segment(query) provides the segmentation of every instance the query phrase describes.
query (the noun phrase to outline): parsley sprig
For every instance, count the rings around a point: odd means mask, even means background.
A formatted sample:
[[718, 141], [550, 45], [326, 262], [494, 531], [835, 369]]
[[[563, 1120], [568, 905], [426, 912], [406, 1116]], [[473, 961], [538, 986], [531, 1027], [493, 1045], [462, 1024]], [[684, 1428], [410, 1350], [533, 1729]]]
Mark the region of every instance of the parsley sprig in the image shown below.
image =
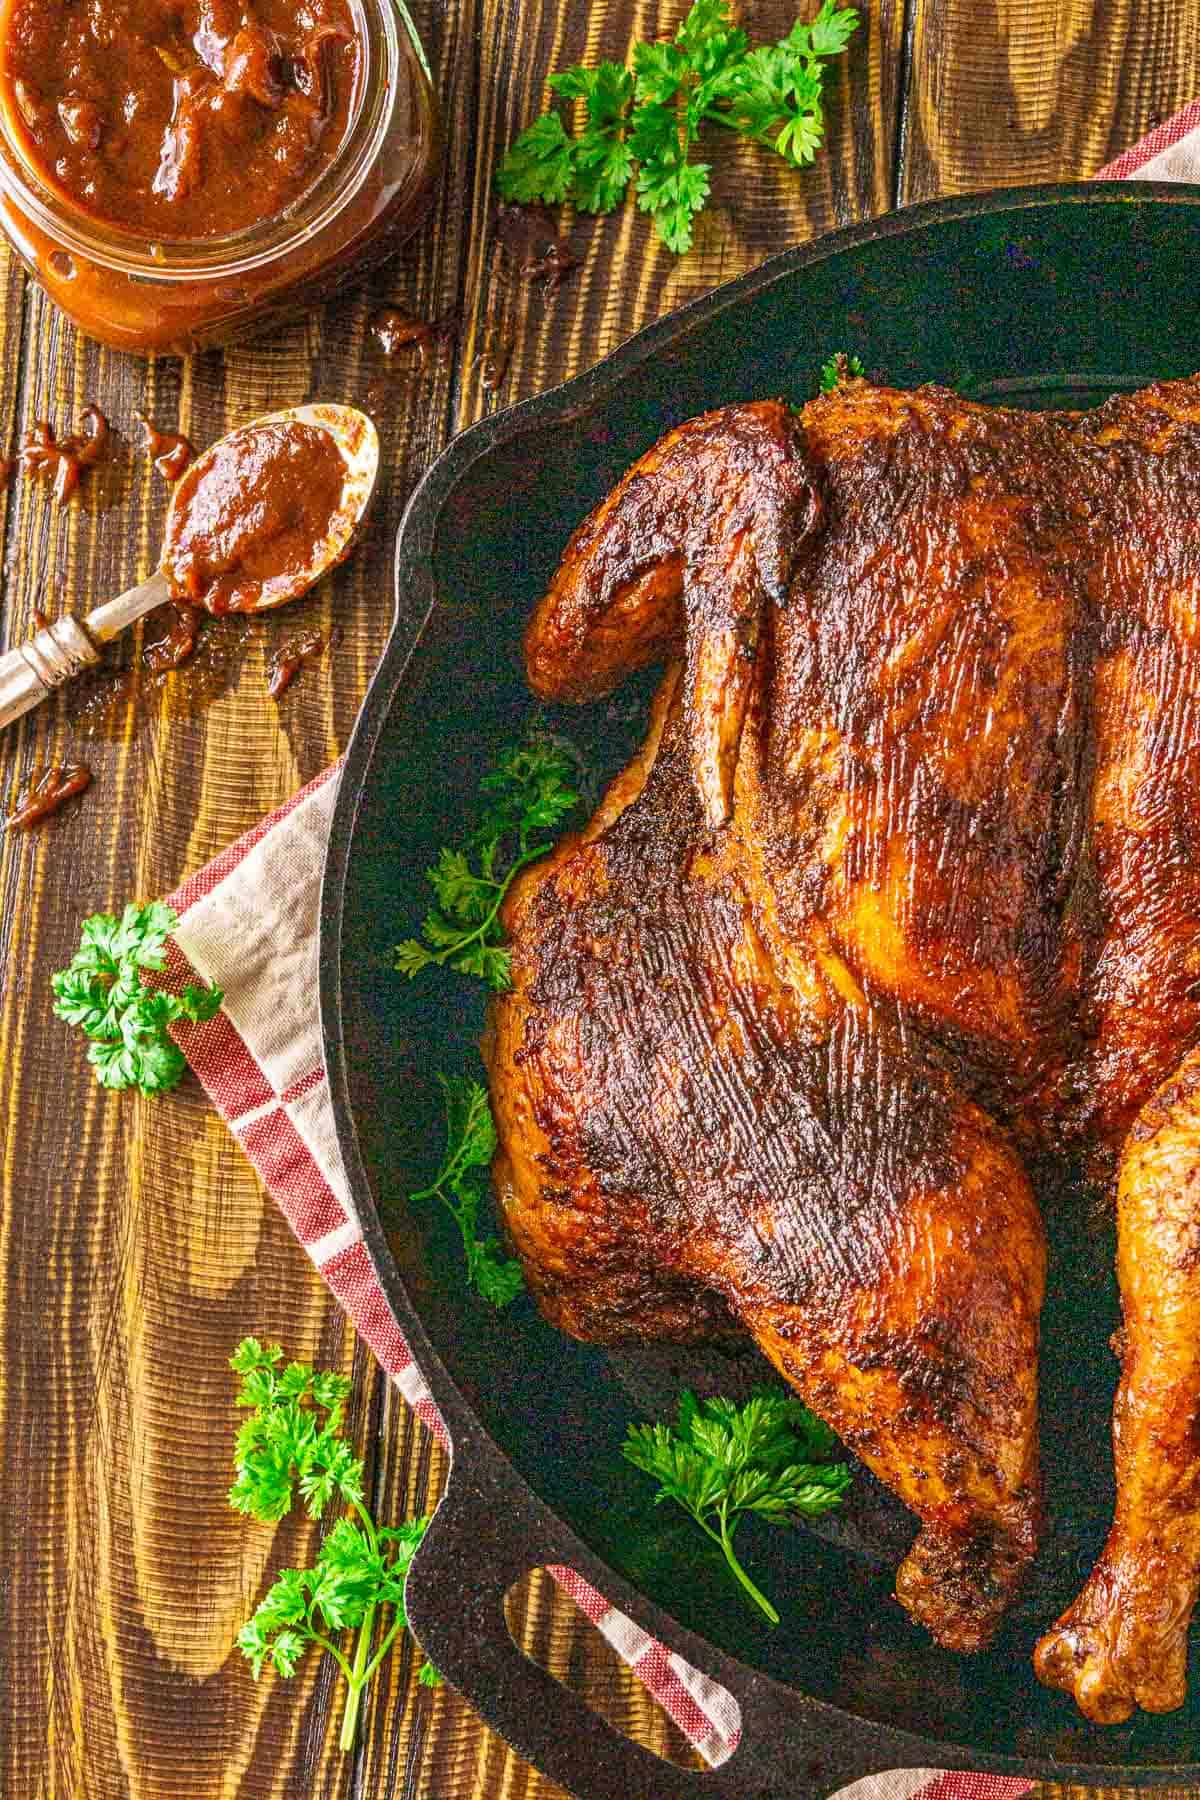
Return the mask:
[[572, 757], [559, 743], [541, 737], [508, 747], [479, 785], [485, 807], [478, 826], [462, 848], [442, 847], [436, 865], [426, 872], [437, 902], [422, 922], [422, 942], [412, 937], [395, 946], [395, 969], [411, 978], [429, 965], [448, 965], [457, 972], [482, 978], [496, 992], [510, 986], [510, 956], [499, 920], [500, 908], [517, 873], [553, 847], [549, 837], [577, 804]]
[[183, 1054], [169, 1036], [169, 1026], [179, 1019], [200, 1022], [214, 1018], [224, 996], [218, 987], [201, 988], [189, 983], [178, 996], [145, 986], [141, 973], [165, 968], [167, 938], [178, 922], [175, 912], [158, 900], [143, 907], [128, 904], [120, 918], [100, 912], [83, 921], [80, 946], [67, 969], [52, 975], [55, 1015], [81, 1028], [90, 1040], [88, 1057], [102, 1086], [117, 1090], [134, 1087], [147, 1094], [169, 1090], [177, 1085], [186, 1066]]
[[772, 1524], [787, 1525], [797, 1516], [817, 1516], [839, 1505], [851, 1481], [847, 1464], [834, 1460], [838, 1445], [835, 1435], [798, 1400], [772, 1392], [757, 1393], [741, 1407], [721, 1396], [699, 1400], [687, 1389], [680, 1398], [677, 1424], [641, 1424], [630, 1427], [622, 1452], [629, 1461], [659, 1482], [655, 1503], [671, 1500], [682, 1506], [721, 1549], [735, 1578], [773, 1626], [779, 1624], [778, 1612], [745, 1571], [734, 1553], [733, 1536], [739, 1518], [752, 1513]]
[[524, 1288], [522, 1269], [518, 1261], [504, 1257], [495, 1235], [480, 1237], [478, 1223], [485, 1179], [479, 1172], [489, 1166], [498, 1142], [486, 1092], [481, 1085], [465, 1077], [437, 1076], [444, 1098], [446, 1121], [446, 1150], [436, 1176], [427, 1187], [409, 1196], [410, 1203], [437, 1197], [454, 1218], [462, 1238], [468, 1278], [482, 1296], [498, 1309], [508, 1305]]
[[[278, 1522], [292, 1509], [298, 1491], [311, 1517], [319, 1519], [330, 1502], [339, 1502], [355, 1516], [342, 1516], [323, 1539], [312, 1568], [283, 1570], [237, 1635], [237, 1643], [257, 1679], [268, 1663], [284, 1679], [294, 1675], [306, 1650], [313, 1645], [332, 1656], [343, 1672], [348, 1690], [340, 1740], [342, 1750], [353, 1748], [362, 1696], [400, 1630], [406, 1626], [405, 1582], [410, 1562], [429, 1521], [425, 1517], [394, 1528], [378, 1527], [365, 1504], [363, 1466], [341, 1434], [349, 1379], [293, 1361], [282, 1368], [283, 1349], [246, 1338], [229, 1361], [243, 1381], [235, 1403], [252, 1414], [238, 1430], [234, 1458], [236, 1477], [228, 1495], [232, 1508], [267, 1524]], [[352, 1658], [345, 1656], [329, 1634], [358, 1631]], [[394, 1615], [372, 1652], [377, 1615], [386, 1606]], [[437, 1685], [438, 1673], [425, 1661], [418, 1678], [426, 1685]]]
[[820, 392], [825, 393], [832, 392], [841, 384], [853, 378], [862, 377], [865, 373], [864, 365], [857, 355], [844, 352], [836, 352], [822, 364], [820, 379]]
[[694, 219], [708, 199], [710, 164], [690, 160], [702, 123], [709, 120], [776, 151], [793, 167], [812, 163], [823, 138], [822, 84], [826, 63], [844, 51], [858, 23], [858, 13], [825, 0], [810, 24], [799, 20], [781, 42], [751, 48], [747, 33], [735, 24], [728, 0], [696, 0], [673, 40], [634, 45], [631, 70], [609, 61], [590, 69], [578, 64], [549, 78], [553, 94], [582, 108], [580, 128], [572, 135], [557, 112], [543, 114], [516, 139], [496, 174], [502, 197], [515, 202], [571, 202], [580, 212], [607, 213], [617, 206], [634, 176], [638, 206], [651, 214], [662, 242], [678, 254], [691, 249]]

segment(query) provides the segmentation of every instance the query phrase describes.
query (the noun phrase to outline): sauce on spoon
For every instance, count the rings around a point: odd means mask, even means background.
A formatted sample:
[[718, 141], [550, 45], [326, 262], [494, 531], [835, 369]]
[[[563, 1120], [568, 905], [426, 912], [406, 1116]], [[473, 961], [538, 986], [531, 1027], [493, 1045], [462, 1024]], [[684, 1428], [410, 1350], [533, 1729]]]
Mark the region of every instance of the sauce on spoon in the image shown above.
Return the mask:
[[169, 520], [161, 565], [175, 600], [202, 607], [214, 614], [255, 611], [271, 603], [271, 591], [314, 565], [342, 510], [347, 469], [331, 433], [297, 419], [251, 426], [231, 434], [184, 473], [177, 486]]

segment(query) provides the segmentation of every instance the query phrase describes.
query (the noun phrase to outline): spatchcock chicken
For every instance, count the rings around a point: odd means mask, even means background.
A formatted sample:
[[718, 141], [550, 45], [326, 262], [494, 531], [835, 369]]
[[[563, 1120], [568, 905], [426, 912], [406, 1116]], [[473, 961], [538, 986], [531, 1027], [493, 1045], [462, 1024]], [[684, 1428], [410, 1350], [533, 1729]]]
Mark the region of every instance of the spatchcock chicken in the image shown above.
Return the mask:
[[1157, 385], [1078, 417], [974, 406], [935, 386], [902, 393], [851, 379], [797, 412], [777, 401], [735, 405], [681, 425], [644, 456], [575, 534], [526, 634], [528, 680], [546, 700], [588, 702], [655, 660], [666, 664], [645, 743], [584, 830], [523, 876], [507, 903], [514, 985], [495, 1007], [487, 1056], [500, 1141], [495, 1174], [507, 1228], [546, 1319], [583, 1340], [688, 1339], [739, 1330], [915, 1515], [921, 1528], [896, 1577], [898, 1599], [941, 1645], [968, 1652], [986, 1645], [1036, 1550], [1041, 1514], [1035, 1405], [1044, 1235], [1028, 1172], [1048, 1157], [1082, 1156], [1115, 1187], [1124, 1324], [1114, 1431], [1119, 1499], [1108, 1543], [1080, 1596], [1036, 1648], [1036, 1671], [1099, 1722], [1178, 1707], [1184, 1697], [1186, 1636], [1200, 1572], [1200, 377]]

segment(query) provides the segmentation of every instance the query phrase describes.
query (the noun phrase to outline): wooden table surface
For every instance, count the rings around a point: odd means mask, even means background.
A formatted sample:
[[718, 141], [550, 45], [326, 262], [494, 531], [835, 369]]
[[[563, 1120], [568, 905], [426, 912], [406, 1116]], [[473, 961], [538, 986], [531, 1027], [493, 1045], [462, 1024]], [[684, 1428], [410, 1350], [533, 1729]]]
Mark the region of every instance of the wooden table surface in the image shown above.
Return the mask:
[[[368, 1446], [380, 1509], [394, 1516], [433, 1507], [445, 1460], [362, 1353], [234, 1144], [191, 1082], [166, 1100], [106, 1096], [93, 1084], [78, 1045], [50, 1013], [49, 974], [69, 958], [82, 914], [167, 891], [330, 761], [343, 746], [389, 627], [389, 549], [406, 495], [446, 440], [484, 412], [539, 392], [601, 358], [638, 327], [800, 239], [938, 194], [1086, 175], [1200, 90], [1200, 8], [1190, 0], [873, 0], [830, 94], [827, 153], [805, 174], [717, 133], [713, 200], [690, 256], [672, 258], [633, 209], [571, 228], [581, 268], [552, 296], [518, 275], [494, 239], [493, 169], [508, 142], [541, 109], [546, 75], [566, 61], [626, 56], [631, 39], [673, 29], [682, 0], [420, 0], [415, 8], [445, 108], [448, 148], [433, 222], [372, 286], [262, 344], [181, 361], [121, 358], [79, 337], [10, 259], [0, 269], [0, 451], [41, 415], [67, 428], [86, 402], [98, 402], [122, 436], [116, 460], [77, 502], [59, 510], [42, 486], [14, 482], [3, 503], [3, 633], [6, 646], [31, 633], [34, 609], [81, 608], [144, 577], [152, 567], [165, 493], [135, 445], [134, 408], [205, 443], [256, 412], [317, 397], [367, 403], [380, 416], [387, 469], [371, 536], [353, 564], [283, 619], [259, 621], [210, 645], [198, 675], [62, 697], [8, 732], [0, 748], [0, 799], [7, 803], [32, 765], [81, 754], [96, 770], [93, 790], [38, 833], [0, 839], [0, 1115], [3, 1506], [0, 1510], [0, 1792], [7, 1800], [297, 1796], [530, 1797], [558, 1794], [491, 1735], [452, 1692], [419, 1689], [407, 1641], [385, 1668], [355, 1758], [339, 1755], [330, 1668], [315, 1663], [290, 1684], [252, 1681], [230, 1642], [270, 1567], [305, 1553], [311, 1529], [251, 1527], [226, 1509], [232, 1390], [225, 1358], [245, 1332], [280, 1340], [292, 1354], [355, 1372], [354, 1426]], [[637, 1684], [542, 1578], [513, 1603], [523, 1641], [636, 1735], [677, 1756], [682, 1745]], [[381, 300], [461, 321], [456, 349], [429, 367], [387, 379], [364, 324]], [[284, 631], [336, 617], [346, 632], [331, 668], [308, 673], [277, 706], [264, 694], [264, 662]], [[780, 36], [795, 14], [787, 0], [746, 0], [742, 13], [755, 35]], [[512, 352], [495, 394], [484, 377], [504, 345]]]

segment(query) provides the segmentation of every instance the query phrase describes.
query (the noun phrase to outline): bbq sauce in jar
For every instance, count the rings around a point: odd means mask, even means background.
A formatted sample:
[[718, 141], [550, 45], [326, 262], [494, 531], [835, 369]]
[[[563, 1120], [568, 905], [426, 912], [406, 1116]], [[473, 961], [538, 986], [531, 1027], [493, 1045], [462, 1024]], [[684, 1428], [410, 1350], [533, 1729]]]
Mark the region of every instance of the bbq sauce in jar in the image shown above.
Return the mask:
[[428, 68], [399, 0], [39, 0], [0, 0], [0, 224], [43, 285], [84, 330], [122, 349], [185, 351], [239, 336], [314, 303], [388, 254], [425, 214], [436, 166], [437, 126]]
[[191, 0], [169, 8], [154, 0], [8, 0], [3, 13], [2, 74], [5, 104], [41, 180], [95, 220], [157, 239], [200, 239], [233, 234], [283, 211], [313, 185], [343, 144], [355, 106], [364, 56], [350, 0], [253, 0], [253, 9], [237, 0]]

